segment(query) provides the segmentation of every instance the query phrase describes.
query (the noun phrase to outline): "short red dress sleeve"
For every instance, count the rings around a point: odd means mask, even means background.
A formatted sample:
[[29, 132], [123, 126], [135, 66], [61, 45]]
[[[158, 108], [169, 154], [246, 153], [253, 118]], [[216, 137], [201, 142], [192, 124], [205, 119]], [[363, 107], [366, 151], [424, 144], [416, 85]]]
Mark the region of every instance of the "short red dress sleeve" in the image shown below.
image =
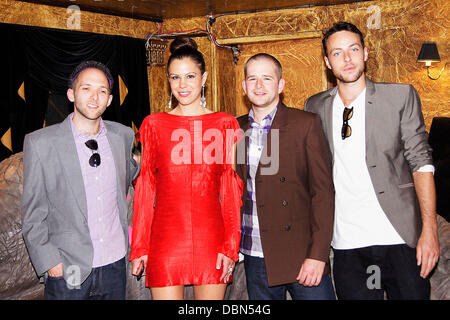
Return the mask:
[[239, 258], [239, 248], [241, 233], [241, 220], [240, 211], [242, 203], [241, 198], [244, 184], [233, 168], [234, 156], [234, 147], [244, 135], [236, 119], [231, 116], [224, 121], [223, 135], [225, 143], [225, 147], [223, 167], [223, 172], [221, 178], [220, 195], [221, 203], [221, 207], [225, 230], [224, 235], [224, 242], [218, 251], [236, 262]]
[[155, 132], [155, 127], [149, 115], [143, 122], [138, 132], [137, 137], [141, 143], [143, 149], [141, 161], [141, 168], [140, 173], [136, 181], [133, 205], [132, 236], [131, 244], [130, 261], [145, 255], [148, 255], [151, 230], [154, 213], [154, 205], [156, 192], [155, 169], [155, 161], [157, 140]]

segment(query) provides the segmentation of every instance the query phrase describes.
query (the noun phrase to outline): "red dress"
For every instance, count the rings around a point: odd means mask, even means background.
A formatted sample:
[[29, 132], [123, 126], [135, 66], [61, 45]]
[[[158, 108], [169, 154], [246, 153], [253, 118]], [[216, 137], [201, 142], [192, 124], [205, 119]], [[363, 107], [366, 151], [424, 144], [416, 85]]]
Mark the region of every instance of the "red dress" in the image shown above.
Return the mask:
[[236, 119], [223, 111], [199, 116], [179, 116], [166, 113], [155, 113], [145, 118], [137, 135], [143, 146], [143, 157], [141, 161], [141, 171], [135, 186], [132, 238], [130, 260], [149, 255], [146, 271], [148, 287], [155, 287], [195, 284], [218, 284], [222, 271], [216, 269], [217, 256], [219, 252], [237, 262], [240, 238], [240, 212], [243, 183], [232, 168], [233, 146], [242, 136]]

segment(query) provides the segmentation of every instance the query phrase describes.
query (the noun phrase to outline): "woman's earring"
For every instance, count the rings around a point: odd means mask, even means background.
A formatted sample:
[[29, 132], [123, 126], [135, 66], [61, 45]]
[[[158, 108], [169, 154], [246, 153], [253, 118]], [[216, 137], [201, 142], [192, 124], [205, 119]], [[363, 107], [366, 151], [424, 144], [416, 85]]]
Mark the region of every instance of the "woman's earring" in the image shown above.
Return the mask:
[[171, 91], [169, 101], [168, 108], [171, 109], [172, 103], [172, 93]]
[[202, 89], [202, 94], [200, 103], [202, 107], [206, 108], [206, 100], [204, 92], [205, 87], [203, 84]]

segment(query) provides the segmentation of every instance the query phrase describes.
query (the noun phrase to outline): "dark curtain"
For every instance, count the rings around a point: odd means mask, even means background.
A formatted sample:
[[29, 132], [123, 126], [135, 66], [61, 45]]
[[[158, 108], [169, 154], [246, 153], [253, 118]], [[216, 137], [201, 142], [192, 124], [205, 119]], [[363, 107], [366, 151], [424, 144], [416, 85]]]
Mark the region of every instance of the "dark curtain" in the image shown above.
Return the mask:
[[[73, 106], [66, 98], [69, 76], [73, 69], [81, 62], [87, 60], [97, 60], [108, 66], [114, 78], [113, 101], [103, 115], [103, 119], [116, 121], [128, 126], [133, 122], [138, 128], [144, 118], [150, 111], [147, 73], [144, 40], [119, 36], [115, 36], [6, 24], [0, 24], [0, 33], [5, 44], [4, 50], [0, 51], [0, 57], [7, 72], [0, 79], [0, 138], [11, 127], [13, 153], [22, 151], [24, 136], [28, 133], [41, 128], [45, 120], [47, 126], [61, 121], [73, 110]], [[122, 105], [120, 105], [118, 79], [119, 74], [127, 87], [128, 93]], [[0, 161], [10, 155], [10, 151], [1, 145], [0, 154]], [[23, 82], [25, 86], [25, 102], [18, 94], [18, 90]]]
[[[12, 123], [16, 123], [19, 117], [18, 115], [25, 110], [25, 103], [17, 93], [21, 85], [25, 78], [25, 60], [23, 44], [21, 41], [17, 41], [18, 34], [13, 30], [5, 29], [7, 28], [0, 23], [0, 32], [4, 45], [0, 53], [0, 58], [3, 65], [3, 74], [0, 78], [0, 137], [2, 137], [11, 126], [12, 128]], [[10, 150], [5, 147], [0, 142], [0, 161], [11, 155]], [[14, 61], [21, 61], [23, 62], [15, 64]], [[15, 142], [13, 137], [12, 145], [14, 145]]]
[[429, 143], [433, 150], [433, 158], [435, 169], [434, 177], [436, 188], [436, 201], [437, 213], [450, 222], [450, 145], [450, 117], [434, 117], [430, 128], [429, 139]]

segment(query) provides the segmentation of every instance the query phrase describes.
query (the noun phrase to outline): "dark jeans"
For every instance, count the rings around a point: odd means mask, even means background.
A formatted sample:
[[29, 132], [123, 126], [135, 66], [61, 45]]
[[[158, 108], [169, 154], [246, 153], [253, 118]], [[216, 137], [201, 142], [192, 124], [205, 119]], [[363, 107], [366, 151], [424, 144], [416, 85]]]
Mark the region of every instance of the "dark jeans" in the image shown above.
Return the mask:
[[430, 297], [430, 282], [428, 278], [424, 279], [420, 277], [420, 266], [417, 266], [416, 253], [415, 248], [411, 248], [405, 244], [400, 245], [387, 245], [373, 246], [348, 250], [339, 250], [333, 249], [334, 254], [333, 273], [337, 295], [338, 299], [361, 300], [379, 300], [384, 299], [384, 290], [388, 299], [397, 300], [428, 300]]
[[50, 300], [124, 300], [126, 291], [126, 268], [125, 257], [117, 261], [108, 265], [92, 269], [92, 271], [86, 280], [81, 284], [79, 288], [69, 288], [66, 283], [66, 280], [62, 277], [47, 277], [45, 285], [45, 299]]
[[319, 285], [318, 286], [306, 287], [296, 282], [270, 287], [268, 285], [264, 258], [253, 257], [248, 255], [244, 255], [244, 263], [248, 295], [250, 300], [282, 300], [286, 299], [286, 292], [288, 290], [293, 300], [335, 300], [335, 296], [330, 275], [324, 275]]

